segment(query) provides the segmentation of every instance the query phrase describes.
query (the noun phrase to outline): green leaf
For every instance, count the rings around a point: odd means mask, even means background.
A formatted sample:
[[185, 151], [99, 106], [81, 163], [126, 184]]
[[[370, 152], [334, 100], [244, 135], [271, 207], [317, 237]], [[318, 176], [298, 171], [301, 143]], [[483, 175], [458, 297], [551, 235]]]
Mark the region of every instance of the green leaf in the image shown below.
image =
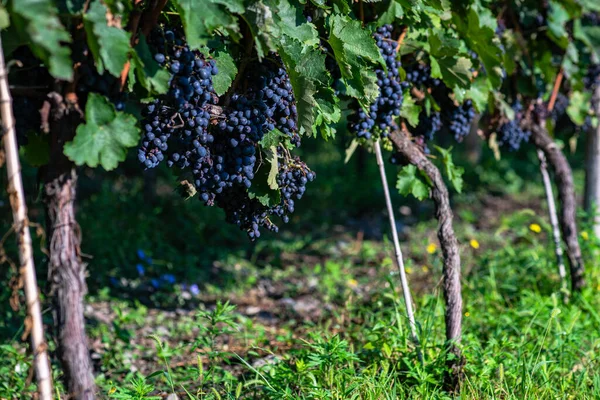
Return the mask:
[[10, 26], [10, 18], [8, 13], [6, 9], [3, 5], [0, 4], [0, 29], [5, 29]]
[[298, 41], [306, 46], [319, 46], [319, 35], [314, 24], [308, 23], [302, 12], [301, 8], [294, 6], [287, 0], [270, 0], [271, 8], [273, 12], [275, 22], [282, 33], [289, 37]]
[[320, 128], [328, 132], [327, 124], [338, 121], [341, 114], [337, 105], [337, 99], [334, 95], [330, 85], [331, 78], [325, 67], [325, 55], [313, 47], [304, 46], [299, 42], [283, 36], [280, 45], [279, 54], [286, 68], [293, 88], [298, 110], [298, 122], [301, 132], [315, 133]]
[[596, 61], [600, 61], [600, 26], [583, 26], [580, 20], [576, 20], [574, 26], [574, 37], [584, 43], [594, 55]]
[[146, 41], [146, 38], [142, 36], [135, 48], [131, 58], [131, 65], [129, 79], [130, 91], [134, 83], [134, 74], [141, 86], [147, 90], [149, 95], [156, 94], [163, 94], [167, 92], [169, 87], [170, 73], [158, 65], [152, 56], [151, 52]]
[[373, 66], [379, 64], [385, 67], [381, 54], [370, 32], [364, 29], [359, 21], [353, 20], [346, 16], [337, 15], [330, 18], [330, 34], [328, 42], [333, 50], [336, 61], [340, 69], [343, 81], [346, 87], [347, 94], [357, 99], [365, 108], [376, 100], [379, 94], [376, 75]]
[[287, 135], [275, 128], [264, 135], [259, 143], [263, 149], [268, 149], [272, 147], [277, 147], [283, 139], [284, 141], [287, 137]]
[[421, 111], [421, 106], [417, 105], [411, 95], [409, 90], [405, 90], [404, 93], [402, 105], [400, 111], [400, 116], [406, 119], [409, 124], [413, 127], [417, 126], [419, 122], [419, 115]]
[[174, 0], [173, 2], [176, 9], [182, 20], [188, 45], [192, 49], [197, 49], [206, 44], [216, 30], [221, 30], [226, 31], [232, 35], [236, 35], [239, 30], [236, 17], [229, 12], [240, 9], [240, 1], [208, 0]]
[[345, 155], [344, 164], [347, 164], [356, 150], [359, 146], [359, 143], [357, 139], [353, 139], [350, 144], [350, 145], [345, 151]]
[[71, 37], [60, 22], [55, 4], [50, 0], [20, 0], [11, 2], [12, 7], [13, 21], [20, 35], [25, 38], [34, 54], [46, 63], [51, 74], [56, 78], [70, 81], [73, 77], [73, 70], [71, 58], [71, 51], [68, 45], [71, 41]]
[[460, 44], [457, 40], [438, 35], [432, 30], [429, 37], [431, 76], [435, 78], [441, 78], [447, 86], [454, 90], [456, 87], [465, 88], [470, 85], [472, 63], [470, 59], [457, 55]]
[[466, 93], [466, 98], [471, 99], [476, 110], [481, 113], [481, 112], [485, 111], [492, 89], [490, 84], [488, 80], [481, 76], [478, 76], [473, 82], [469, 88]]
[[558, 45], [562, 48], [566, 48], [569, 42], [569, 36], [565, 24], [570, 21], [570, 16], [562, 5], [554, 1], [550, 1], [549, 13], [547, 18], [548, 26], [548, 36]]
[[246, 9], [246, 20], [248, 20], [250, 28], [254, 37], [259, 58], [263, 58], [267, 51], [277, 51], [281, 45], [280, 43], [290, 39], [297, 41], [303, 46], [315, 47], [319, 45], [319, 35], [314, 25], [308, 22], [302, 13], [300, 8], [292, 6], [288, 0], [264, 0], [260, 1], [256, 1]]
[[244, 4], [244, 0], [214, 0], [212, 1], [216, 4], [221, 4], [225, 6], [231, 13], [243, 14], [245, 10]]
[[455, 165], [451, 154], [452, 147], [447, 150], [442, 148], [438, 146], [434, 146], [437, 151], [442, 155], [441, 160], [443, 164], [445, 173], [455, 189], [458, 193], [462, 193], [463, 184], [463, 180], [464, 168]]
[[95, 0], [90, 6], [88, 11], [84, 16], [84, 26], [86, 31], [87, 41], [95, 61], [98, 72], [102, 74], [105, 69], [114, 76], [119, 76], [124, 66], [128, 59], [130, 51], [130, 33], [114, 26], [108, 26], [107, 17], [107, 9], [99, 0]]
[[576, 125], [580, 126], [584, 124], [586, 117], [588, 117], [591, 104], [590, 105], [592, 93], [576, 91], [571, 94], [569, 101], [569, 104], [567, 108], [567, 113], [570, 118]]
[[429, 197], [430, 190], [428, 185], [419, 176], [417, 167], [411, 164], [403, 167], [398, 174], [396, 186], [400, 194], [406, 196], [411, 194], [419, 200], [423, 200]]
[[114, 106], [104, 97], [94, 93], [90, 93], [86, 105], [86, 123], [78, 126], [74, 140], [64, 145], [64, 154], [77, 165], [86, 165], [90, 167], [96, 167], [100, 165], [107, 170], [111, 170], [117, 167], [118, 163], [125, 160], [128, 148], [136, 146], [139, 140], [140, 131], [136, 124], [136, 120], [133, 116], [120, 112], [116, 112]]
[[248, 191], [248, 195], [250, 199], [255, 199], [261, 203], [264, 207], [271, 207], [281, 202], [281, 194], [277, 187], [273, 189], [277, 184], [276, 181], [276, 174], [273, 179], [273, 164], [278, 162], [277, 157], [277, 153], [273, 152], [273, 148], [269, 149], [264, 149], [263, 158], [271, 166], [267, 169], [264, 164], [256, 171], [251, 187]]
[[23, 156], [24, 160], [33, 167], [40, 167], [47, 164], [50, 159], [50, 148], [47, 135], [43, 135], [36, 133], [29, 132], [27, 135], [28, 142], [26, 146], [22, 146]]
[[213, 58], [215, 61], [219, 71], [219, 73], [213, 77], [212, 81], [214, 89], [217, 95], [220, 96], [226, 93], [236, 76], [238, 71], [234, 59], [224, 47], [216, 49], [213, 53]]
[[277, 153], [277, 146], [272, 146], [269, 148], [270, 152], [270, 156], [267, 157], [266, 161], [270, 164], [270, 168], [269, 173], [267, 179], [267, 183], [270, 189], [275, 190], [279, 188], [277, 181], [277, 179], [279, 168]]
[[503, 73], [502, 70], [502, 51], [500, 48], [500, 43], [495, 33], [495, 24], [489, 22], [490, 18], [486, 16], [490, 11], [481, 7], [472, 6], [467, 9], [465, 14], [456, 12], [453, 16], [453, 21], [461, 37], [467, 44], [469, 48], [477, 54], [485, 69], [489, 80], [493, 88], [497, 88], [501, 85]]
[[395, 21], [402, 18], [404, 15], [404, 10], [400, 0], [391, 0], [387, 8], [383, 13], [380, 18], [378, 18], [377, 22], [378, 26], [387, 24], [391, 24]]

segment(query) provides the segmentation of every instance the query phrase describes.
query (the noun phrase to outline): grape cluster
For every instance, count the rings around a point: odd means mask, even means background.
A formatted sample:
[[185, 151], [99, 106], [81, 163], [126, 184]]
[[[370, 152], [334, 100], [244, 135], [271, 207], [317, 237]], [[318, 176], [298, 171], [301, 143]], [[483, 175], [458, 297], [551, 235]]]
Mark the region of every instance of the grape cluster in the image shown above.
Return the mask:
[[431, 67], [428, 65], [417, 63], [406, 68], [406, 80], [414, 86], [418, 88], [433, 88], [441, 86], [442, 84], [441, 80], [431, 77]]
[[457, 141], [460, 142], [469, 134], [471, 123], [475, 115], [475, 110], [471, 100], [466, 100], [463, 104], [453, 108], [448, 111], [446, 116], [448, 129]]
[[391, 37], [393, 29], [391, 25], [387, 25], [378, 28], [374, 36], [377, 45], [386, 64], [387, 72], [381, 68], [376, 70], [377, 80], [377, 84], [380, 90], [380, 94], [374, 103], [370, 107], [367, 113], [364, 109], [359, 109], [351, 122], [349, 127], [351, 131], [356, 133], [359, 138], [370, 139], [374, 130], [377, 130], [382, 136], [386, 136], [393, 126], [395, 117], [399, 116], [403, 98], [403, 88], [407, 85], [400, 80], [399, 70], [401, 64], [397, 57], [397, 43]]
[[565, 115], [566, 115], [566, 111], [569, 105], [569, 98], [564, 94], [559, 92], [556, 97], [555, 103], [553, 108], [550, 114], [550, 118], [555, 122]]
[[589, 67], [587, 72], [583, 80], [585, 88], [588, 90], [593, 90], [600, 82], [600, 64], [591, 64]]
[[428, 93], [435, 101], [443, 112], [436, 111], [432, 111], [426, 116], [421, 116], [419, 123], [413, 132], [416, 140], [427, 154], [429, 151], [426, 143], [433, 140], [435, 133], [439, 132], [444, 126], [450, 132], [457, 141], [461, 142], [470, 131], [470, 125], [476, 113], [471, 100], [466, 100], [464, 103], [456, 105], [450, 97], [450, 91], [441, 80], [431, 77], [431, 67], [417, 62], [406, 69], [407, 79], [414, 87], [424, 93]]
[[274, 208], [273, 213], [281, 217], [286, 224], [289, 220], [288, 214], [294, 213], [294, 198], [298, 200], [301, 199], [305, 192], [307, 182], [314, 181], [315, 175], [300, 159], [296, 158], [290, 162], [281, 166], [277, 179], [278, 186], [279, 186], [282, 198], [281, 204]]
[[518, 150], [522, 143], [527, 143], [531, 135], [531, 132], [527, 130], [523, 130], [520, 125], [520, 121], [522, 117], [522, 107], [521, 103], [517, 101], [513, 105], [512, 107], [515, 112], [515, 117], [514, 119], [504, 123], [498, 128], [498, 142], [499, 146], [512, 152]]
[[[266, 133], [277, 129], [286, 135], [290, 143], [300, 146], [297, 124], [297, 112], [293, 90], [288, 74], [275, 56], [265, 63], [251, 64], [246, 70], [241, 91], [235, 90], [224, 99], [225, 107], [213, 89], [212, 79], [218, 72], [217, 64], [199, 52], [190, 50], [179, 31], [158, 29], [150, 36], [149, 43], [154, 53], [154, 59], [171, 73], [170, 87], [168, 93], [146, 106], [144, 112], [143, 135], [138, 152], [138, 158], [145, 168], [154, 168], [164, 160], [192, 185], [202, 201], [209, 206], [217, 206], [224, 210], [228, 222], [238, 225], [253, 240], [259, 237], [261, 227], [274, 231], [279, 229], [271, 220], [270, 216], [280, 216], [286, 223], [294, 209], [294, 201], [288, 198], [288, 193], [305, 193], [305, 184], [287, 182], [280, 187], [281, 203], [266, 206], [250, 192], [259, 164], [259, 143]], [[292, 176], [300, 181], [311, 180], [314, 176], [299, 159], [293, 165], [304, 165], [299, 170], [304, 178], [292, 171]], [[280, 175], [289, 173], [289, 153], [277, 151], [276, 156], [284, 162], [280, 162]]]
[[259, 80], [259, 88], [257, 98], [264, 102], [264, 113], [268, 120], [267, 130], [269, 131], [275, 128], [286, 134], [294, 145], [300, 146], [300, 138], [296, 124], [297, 118], [297, 111], [292, 86], [287, 73], [284, 68], [279, 68], [275, 71], [263, 68]]

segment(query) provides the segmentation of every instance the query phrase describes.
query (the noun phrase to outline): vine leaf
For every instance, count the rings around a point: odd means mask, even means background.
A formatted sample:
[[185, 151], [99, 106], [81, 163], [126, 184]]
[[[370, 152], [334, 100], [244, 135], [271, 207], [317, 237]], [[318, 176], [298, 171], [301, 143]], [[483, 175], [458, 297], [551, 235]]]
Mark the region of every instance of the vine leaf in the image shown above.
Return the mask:
[[400, 116], [406, 119], [409, 124], [413, 127], [417, 127], [419, 120], [419, 115], [421, 111], [421, 106], [417, 105], [411, 95], [409, 90], [405, 90], [404, 93], [402, 105], [400, 112]]
[[101, 75], [106, 70], [114, 76], [119, 76], [123, 68], [128, 59], [130, 51], [130, 34], [127, 32], [115, 26], [109, 26], [107, 22], [107, 9], [99, 0], [95, 0], [90, 6], [88, 11], [84, 16], [84, 27], [86, 31], [87, 41], [95, 61], [97, 70]]
[[263, 0], [255, 2], [246, 9], [246, 19], [251, 22], [249, 23], [256, 44], [256, 48], [259, 58], [263, 58], [268, 51], [277, 51], [282, 41], [291, 39], [299, 42], [304, 46], [316, 47], [319, 43], [319, 35], [314, 25], [308, 22], [300, 10], [292, 6], [288, 0]]
[[174, 0], [175, 7], [182, 20], [188, 45], [192, 49], [198, 49], [206, 44], [216, 30], [223, 30], [232, 35], [234, 39], [239, 38], [237, 20], [230, 12], [243, 12], [242, 2], [232, 0], [228, 1], [222, 0]]
[[398, 174], [396, 186], [400, 194], [406, 196], [411, 194], [419, 200], [423, 200], [429, 197], [429, 192], [430, 192], [428, 184], [421, 179], [417, 167], [414, 165], [407, 165], [400, 170]]
[[129, 90], [132, 90], [136, 80], [151, 94], [162, 94], [168, 92], [170, 76], [169, 72], [159, 66], [153, 58], [145, 38], [143, 36], [132, 53], [131, 61], [131, 65], [128, 82]]
[[8, 13], [6, 9], [3, 5], [0, 5], [0, 29], [5, 29], [10, 26], [10, 18]]
[[600, 59], [600, 26], [586, 26], [582, 25], [580, 20], [576, 20], [574, 26], [574, 36], [579, 40], [585, 44], [594, 55], [597, 60]]
[[444, 149], [438, 146], [434, 146], [437, 151], [442, 155], [441, 160], [444, 167], [444, 170], [448, 178], [457, 192], [460, 193], [462, 192], [463, 184], [463, 180], [464, 168], [455, 165], [451, 153], [452, 147], [448, 149]]
[[591, 93], [587, 92], [583, 93], [579, 91], [574, 91], [571, 95], [569, 100], [569, 104], [567, 108], [567, 113], [569, 117], [576, 125], [580, 126], [584, 124], [585, 120], [589, 115], [588, 113], [590, 108], [591, 97]]
[[377, 21], [377, 25], [391, 24], [395, 21], [404, 17], [404, 10], [400, 0], [391, 0], [388, 7], [385, 11]]
[[344, 164], [347, 164], [350, 160], [356, 150], [359, 146], [360, 144], [358, 140], [357, 139], [353, 139], [348, 147], [347, 149], [346, 147], [345, 153]]
[[361, 23], [346, 16], [335, 15], [330, 20], [330, 35], [328, 41], [333, 50], [336, 61], [340, 69], [343, 81], [346, 87], [347, 94], [357, 99], [365, 108], [376, 100], [379, 94], [376, 74], [372, 66], [378, 64], [385, 66], [383, 59], [373, 37], [370, 32], [362, 28]]
[[466, 93], [466, 98], [471, 99], [476, 110], [481, 113], [481, 112], [485, 111], [488, 101], [490, 97], [491, 88], [488, 80], [480, 76], [478, 76], [473, 82], [469, 88]]
[[337, 101], [330, 84], [330, 76], [325, 67], [325, 55], [312, 47], [308, 47], [297, 41], [283, 36], [281, 40], [279, 53], [288, 73], [294, 92], [298, 113], [298, 122], [301, 134], [306, 132], [314, 134], [320, 129], [323, 136], [327, 137], [331, 135], [330, 124], [339, 120], [341, 113], [337, 105]]
[[470, 68], [472, 67], [472, 62], [467, 57], [456, 56], [458, 50], [459, 44], [457, 40], [441, 37], [431, 30], [429, 38], [429, 46], [431, 70], [431, 76], [437, 78], [441, 78], [447, 86], [454, 89], [458, 87], [465, 88], [469, 86], [471, 78]]
[[17, 31], [25, 40], [35, 55], [44, 61], [48, 67], [49, 72], [56, 78], [70, 81], [73, 77], [73, 71], [71, 57], [71, 51], [68, 45], [71, 41], [71, 37], [60, 22], [54, 2], [50, 0], [20, 0], [11, 2], [13, 14], [13, 21]]
[[496, 23], [490, 11], [482, 7], [470, 6], [465, 13], [455, 13], [453, 16], [453, 21], [462, 38], [466, 41], [469, 48], [477, 54], [487, 72], [486, 76], [494, 88], [500, 87], [503, 75], [502, 68], [502, 51], [495, 33]]
[[213, 53], [213, 59], [215, 60], [219, 73], [213, 77], [212, 81], [215, 92], [219, 96], [223, 95], [228, 90], [236, 76], [238, 71], [234, 60], [230, 53], [224, 48], [218, 48]]
[[281, 201], [281, 195], [276, 180], [278, 169], [278, 163], [276, 150], [275, 146], [270, 148], [263, 149], [264, 153], [263, 156], [270, 168], [259, 167], [257, 171], [251, 187], [248, 191], [248, 195], [250, 199], [255, 199], [261, 203], [264, 207], [270, 207], [280, 203]]
[[287, 135], [275, 128], [264, 135], [259, 143], [263, 149], [268, 149], [272, 147], [276, 147], [283, 141], [287, 138]]
[[270, 155], [267, 160], [270, 164], [270, 168], [267, 180], [270, 189], [275, 190], [279, 189], [278, 182], [277, 184], [277, 179], [279, 168], [277, 153], [277, 149], [276, 146], [270, 146]]
[[105, 97], [91, 92], [86, 105], [86, 123], [78, 126], [75, 137], [72, 141], [65, 144], [64, 149], [64, 154], [77, 165], [86, 165], [90, 167], [96, 167], [100, 164], [105, 170], [111, 170], [117, 167], [118, 163], [125, 160], [128, 148], [136, 146], [139, 140], [140, 131], [136, 124], [136, 119], [131, 115], [121, 112], [117, 112], [112, 104]]
[[547, 20], [548, 27], [547, 34], [549, 38], [562, 48], [566, 48], [569, 43], [569, 34], [566, 28], [566, 24], [569, 22], [570, 16], [564, 7], [557, 2], [553, 1], [549, 9]]

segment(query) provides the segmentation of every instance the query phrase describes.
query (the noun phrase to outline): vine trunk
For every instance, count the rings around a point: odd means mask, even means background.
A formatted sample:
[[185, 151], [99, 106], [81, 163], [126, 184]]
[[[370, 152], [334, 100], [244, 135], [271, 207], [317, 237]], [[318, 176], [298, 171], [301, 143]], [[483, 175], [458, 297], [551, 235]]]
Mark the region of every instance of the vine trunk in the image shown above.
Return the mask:
[[[586, 173], [585, 192], [585, 210], [593, 216], [593, 225], [595, 235], [600, 238], [600, 214], [598, 213], [600, 205], [600, 123], [598, 126], [586, 132], [587, 138], [585, 168]], [[593, 99], [593, 104], [596, 116], [600, 119], [600, 83], [595, 87]]]
[[584, 276], [584, 267], [578, 237], [578, 232], [576, 220], [576, 209], [577, 205], [571, 167], [563, 153], [549, 135], [544, 125], [537, 123], [531, 123], [528, 128], [532, 131], [531, 140], [535, 146], [543, 151], [546, 158], [554, 173], [557, 188], [560, 202], [559, 222], [567, 248], [567, 257], [569, 261], [571, 280], [572, 292], [580, 292], [585, 285]]
[[96, 389], [85, 330], [83, 301], [87, 290], [85, 279], [85, 265], [82, 261], [80, 251], [81, 234], [75, 216], [75, 203], [77, 176], [74, 166], [63, 154], [63, 144], [74, 137], [76, 128], [82, 121], [82, 114], [76, 103], [67, 101], [55, 92], [49, 95], [51, 105], [49, 119], [51, 142], [50, 162], [44, 172], [44, 199], [47, 216], [47, 227], [49, 242], [49, 266], [48, 270], [50, 290], [53, 301], [54, 316], [58, 339], [58, 353], [64, 374], [65, 385], [68, 391], [70, 399], [91, 400], [96, 398]]
[[450, 373], [446, 377], [445, 386], [451, 390], [455, 390], [459, 387], [463, 372], [464, 359], [458, 346], [461, 340], [462, 308], [460, 257], [458, 243], [452, 226], [453, 216], [450, 204], [448, 191], [440, 172], [437, 168], [410, 139], [406, 131], [397, 130], [389, 135], [396, 149], [410, 164], [414, 165], [430, 179], [432, 185], [431, 196], [435, 205], [435, 214], [438, 221], [438, 237], [443, 255], [443, 281], [444, 297], [446, 305], [445, 317], [448, 352], [454, 356], [449, 358]]

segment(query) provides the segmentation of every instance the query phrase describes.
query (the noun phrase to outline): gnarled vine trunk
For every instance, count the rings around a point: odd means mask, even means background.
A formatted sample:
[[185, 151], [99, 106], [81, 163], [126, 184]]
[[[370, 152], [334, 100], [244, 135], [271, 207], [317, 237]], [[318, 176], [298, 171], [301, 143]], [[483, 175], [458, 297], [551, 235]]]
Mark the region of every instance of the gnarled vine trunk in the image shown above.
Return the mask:
[[[599, 211], [600, 205], [600, 123], [598, 126], [589, 130], [589, 132], [584, 132], [587, 136], [586, 150], [585, 171], [586, 176], [584, 201], [586, 210], [589, 214], [594, 213], [593, 218], [594, 223], [593, 226], [595, 235], [600, 239], [600, 215]], [[600, 119], [600, 83], [594, 90], [593, 104], [596, 116]]]
[[77, 177], [74, 165], [63, 155], [63, 144], [74, 137], [76, 129], [82, 120], [82, 114], [77, 105], [65, 100], [55, 92], [49, 95], [51, 105], [49, 119], [51, 142], [50, 162], [44, 172], [44, 199], [47, 215], [47, 226], [50, 258], [48, 270], [50, 289], [53, 300], [54, 316], [58, 338], [58, 352], [65, 378], [65, 383], [70, 399], [85, 400], [95, 399], [96, 390], [87, 339], [85, 332], [83, 299], [87, 291], [85, 280], [85, 266], [80, 257], [80, 232], [75, 216], [75, 201]]
[[576, 209], [577, 205], [573, 180], [572, 171], [566, 158], [556, 144], [549, 135], [545, 127], [538, 123], [532, 122], [526, 127], [532, 131], [531, 140], [535, 146], [543, 151], [549, 164], [553, 170], [558, 191], [560, 206], [559, 220], [564, 240], [567, 246], [567, 257], [569, 261], [570, 269], [572, 292], [578, 292], [585, 286], [584, 276], [584, 267], [578, 237], [578, 233], [576, 221]]
[[462, 309], [460, 258], [458, 243], [452, 226], [453, 214], [450, 205], [448, 191], [439, 170], [421, 151], [410, 139], [405, 131], [395, 131], [389, 135], [397, 151], [403, 155], [410, 164], [414, 165], [428, 176], [432, 184], [431, 193], [435, 206], [435, 214], [438, 221], [438, 235], [443, 255], [443, 285], [446, 308], [445, 312], [446, 334], [448, 349], [455, 357], [449, 364], [452, 372], [448, 376], [445, 383], [447, 388], [454, 389], [458, 387], [462, 374], [462, 369], [464, 362], [458, 345], [461, 339]]

